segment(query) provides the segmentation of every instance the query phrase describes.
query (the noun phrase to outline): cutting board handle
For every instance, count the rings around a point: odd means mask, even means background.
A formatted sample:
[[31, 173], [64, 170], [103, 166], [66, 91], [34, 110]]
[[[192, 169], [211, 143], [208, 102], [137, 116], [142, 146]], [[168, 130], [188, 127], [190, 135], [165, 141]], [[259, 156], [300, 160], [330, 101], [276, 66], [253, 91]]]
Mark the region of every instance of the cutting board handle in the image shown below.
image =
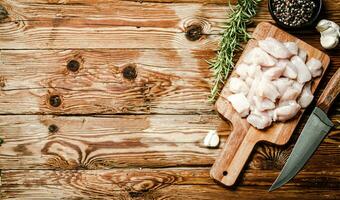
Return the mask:
[[317, 102], [317, 106], [321, 109], [326, 113], [327, 113], [340, 91], [340, 68], [337, 69], [337, 70], [330, 80], [327, 85]]
[[[254, 141], [254, 137], [251, 137], [251, 134], [247, 134], [249, 127], [248, 123], [233, 123], [233, 128], [223, 148], [211, 169], [210, 174], [211, 178], [215, 179], [225, 185], [230, 186], [234, 184], [241, 171], [253, 149], [257, 141]], [[221, 99], [217, 101], [217, 107], [219, 103], [225, 103]], [[231, 119], [231, 122], [240, 120], [242, 119]], [[234, 115], [234, 117], [239, 118], [239, 115]]]
[[252, 141], [250, 137], [247, 137], [247, 131], [234, 128], [231, 133], [222, 151], [212, 167], [210, 173], [211, 178], [215, 179], [225, 185], [230, 186], [234, 184], [242, 170], [243, 166], [244, 166], [256, 143]]

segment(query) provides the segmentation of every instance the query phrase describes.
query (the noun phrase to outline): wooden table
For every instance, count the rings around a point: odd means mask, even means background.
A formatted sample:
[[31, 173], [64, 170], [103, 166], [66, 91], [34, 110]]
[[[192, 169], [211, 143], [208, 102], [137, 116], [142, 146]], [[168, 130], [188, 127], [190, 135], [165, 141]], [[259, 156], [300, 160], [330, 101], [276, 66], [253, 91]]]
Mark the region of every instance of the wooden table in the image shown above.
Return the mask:
[[[266, 192], [285, 162], [311, 109], [306, 114], [289, 144], [282, 146], [259, 143], [235, 186], [231, 188], [222, 187], [209, 178], [209, 170], [232, 128], [215, 113], [213, 105], [207, 101], [212, 80], [212, 74], [206, 61], [214, 57], [226, 13], [230, 11], [224, 0], [152, 0], [148, 1], [82, 0], [0, 0], [0, 136], [4, 141], [0, 148], [1, 199], [176, 199], [335, 199], [340, 197], [340, 103], [334, 105], [330, 115], [335, 127], [299, 175], [279, 190], [270, 193]], [[340, 47], [328, 52], [332, 60], [330, 68], [317, 93], [318, 97], [331, 76], [340, 65]], [[340, 1], [325, 0], [326, 17], [340, 24]], [[209, 130], [217, 130], [222, 143], [218, 149], [203, 148], [202, 141]], [[314, 29], [292, 33], [321, 50], [319, 35]], [[267, 8], [267, 0], [260, 3], [260, 11], [250, 27], [250, 32], [261, 21], [272, 21]]]

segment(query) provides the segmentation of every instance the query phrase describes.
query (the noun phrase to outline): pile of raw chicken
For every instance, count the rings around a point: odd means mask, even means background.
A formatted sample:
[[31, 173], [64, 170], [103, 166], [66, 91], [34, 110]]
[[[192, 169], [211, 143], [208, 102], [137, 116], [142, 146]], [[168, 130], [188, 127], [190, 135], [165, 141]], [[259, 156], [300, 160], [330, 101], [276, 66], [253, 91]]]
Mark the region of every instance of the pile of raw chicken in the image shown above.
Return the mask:
[[311, 103], [313, 96], [311, 89], [311, 82], [313, 77], [319, 77], [322, 73], [322, 64], [319, 59], [311, 58], [306, 62], [307, 58], [307, 53], [303, 49], [299, 49], [296, 43], [292, 42], [287, 42], [283, 43], [273, 38], [269, 37], [264, 40], [258, 41], [258, 46], [251, 49], [243, 58], [242, 62], [237, 66], [235, 71], [237, 76], [232, 77], [229, 81], [229, 89], [233, 94], [226, 98], [231, 103], [233, 107], [242, 117], [246, 117], [247, 121], [253, 126], [259, 129], [263, 129], [271, 125], [273, 121], [286, 121], [292, 118], [298, 113], [301, 108], [305, 108]]

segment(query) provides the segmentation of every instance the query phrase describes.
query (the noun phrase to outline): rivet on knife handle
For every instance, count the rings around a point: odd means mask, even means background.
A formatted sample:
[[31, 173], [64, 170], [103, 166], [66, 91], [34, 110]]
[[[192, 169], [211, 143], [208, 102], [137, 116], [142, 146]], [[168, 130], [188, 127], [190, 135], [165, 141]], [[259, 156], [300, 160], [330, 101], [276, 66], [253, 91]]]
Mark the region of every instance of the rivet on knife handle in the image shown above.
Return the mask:
[[324, 90], [319, 99], [317, 102], [317, 106], [321, 109], [326, 113], [327, 113], [333, 102], [336, 98], [340, 91], [340, 68], [338, 68], [334, 75], [333, 75], [331, 79]]

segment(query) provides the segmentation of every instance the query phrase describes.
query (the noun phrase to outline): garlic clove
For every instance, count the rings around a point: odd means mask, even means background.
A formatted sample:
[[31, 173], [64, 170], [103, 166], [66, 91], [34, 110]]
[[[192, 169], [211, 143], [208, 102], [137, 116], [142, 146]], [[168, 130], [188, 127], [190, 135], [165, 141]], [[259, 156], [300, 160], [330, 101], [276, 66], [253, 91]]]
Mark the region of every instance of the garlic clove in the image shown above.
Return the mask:
[[319, 31], [317, 32], [322, 32], [326, 30], [331, 27], [331, 21], [323, 19], [319, 21], [316, 27], [316, 29]]
[[326, 31], [321, 32], [321, 36], [327, 36], [338, 37], [338, 33], [337, 29], [331, 27], [325, 30]]
[[210, 147], [217, 147], [219, 144], [219, 137], [216, 131], [214, 130], [210, 130], [206, 136], [205, 136], [203, 144], [205, 145], [203, 146]]
[[335, 29], [335, 31], [336, 29], [339, 34], [339, 32], [340, 26], [334, 22], [331, 21], [331, 27]]
[[320, 39], [321, 44], [323, 48], [327, 49], [331, 49], [336, 47], [337, 46], [339, 42], [339, 38], [338, 37], [328, 36], [322, 36]]

